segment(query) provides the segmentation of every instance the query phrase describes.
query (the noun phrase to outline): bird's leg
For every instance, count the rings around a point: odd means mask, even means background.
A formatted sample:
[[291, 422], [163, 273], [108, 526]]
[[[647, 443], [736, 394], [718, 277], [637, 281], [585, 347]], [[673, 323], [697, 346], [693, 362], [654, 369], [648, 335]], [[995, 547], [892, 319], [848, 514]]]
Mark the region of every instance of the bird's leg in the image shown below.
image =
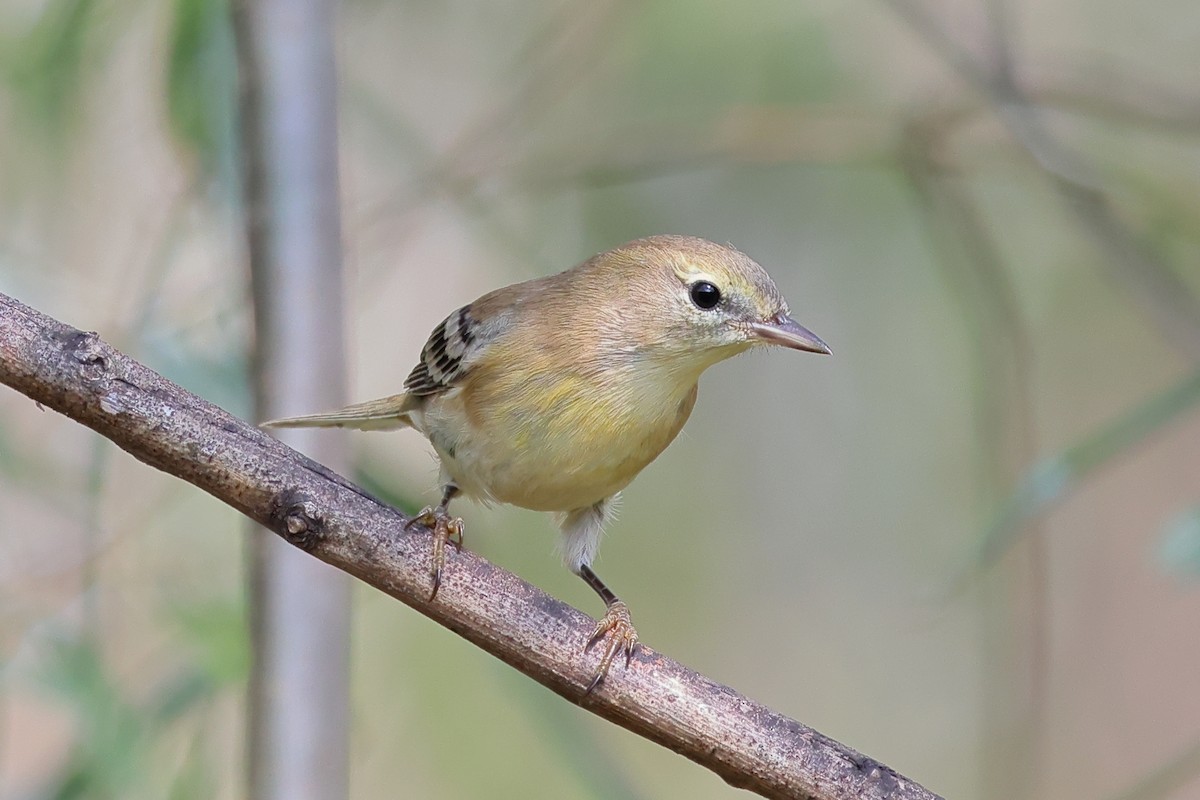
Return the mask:
[[456, 551], [461, 552], [463, 535], [463, 522], [461, 518], [451, 517], [448, 512], [448, 503], [461, 492], [459, 488], [454, 482], [448, 482], [443, 488], [443, 496], [438, 506], [425, 508], [405, 524], [406, 531], [416, 525], [421, 525], [429, 529], [433, 536], [433, 548], [430, 571], [432, 587], [430, 603], [436, 598], [440, 586], [442, 571], [446, 560], [445, 547], [448, 542], [454, 545]]
[[609, 640], [593, 678], [586, 690], [585, 694], [589, 694], [602, 682], [618, 653], [624, 652], [627, 667], [637, 644], [638, 634], [632, 624], [628, 608], [601, 580], [587, 564], [580, 566], [577, 574], [599, 595], [606, 605], [606, 612], [597, 625], [585, 649], [589, 650], [599, 641], [607, 636]]

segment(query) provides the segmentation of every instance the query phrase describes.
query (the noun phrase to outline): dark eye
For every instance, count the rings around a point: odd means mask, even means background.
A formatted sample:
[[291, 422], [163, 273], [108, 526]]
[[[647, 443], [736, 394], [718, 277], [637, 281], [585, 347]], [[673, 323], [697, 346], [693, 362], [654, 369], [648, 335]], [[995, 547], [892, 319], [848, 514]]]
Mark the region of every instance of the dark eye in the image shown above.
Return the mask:
[[702, 280], [692, 284], [689, 291], [692, 302], [698, 307], [706, 310], [714, 308], [721, 301], [721, 294], [719, 289], [712, 283], [708, 281]]

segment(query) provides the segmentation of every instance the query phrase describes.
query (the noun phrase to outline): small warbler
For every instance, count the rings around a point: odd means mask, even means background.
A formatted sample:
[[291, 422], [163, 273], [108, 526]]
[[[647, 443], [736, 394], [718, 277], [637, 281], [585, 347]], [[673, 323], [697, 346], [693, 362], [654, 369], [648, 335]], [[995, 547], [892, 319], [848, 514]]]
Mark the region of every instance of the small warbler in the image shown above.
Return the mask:
[[458, 494], [558, 514], [565, 564], [599, 594], [607, 607], [588, 644], [610, 638], [588, 691], [600, 684], [618, 652], [630, 659], [638, 639], [627, 608], [591, 569], [604, 526], [612, 518], [616, 496], [677, 436], [696, 402], [698, 378], [707, 367], [762, 343], [829, 355], [829, 346], [790, 317], [786, 302], [764, 269], [737, 249], [690, 236], [660, 235], [637, 240], [602, 253], [565, 272], [500, 288], [453, 312], [434, 329], [401, 393], [332, 412], [270, 421], [264, 425], [286, 427], [414, 428], [429, 440], [441, 461], [442, 499], [437, 506], [424, 509], [410, 524], [426, 525], [434, 535], [431, 601], [440, 586], [447, 541], [461, 548], [463, 521], [448, 514], [448, 505]]

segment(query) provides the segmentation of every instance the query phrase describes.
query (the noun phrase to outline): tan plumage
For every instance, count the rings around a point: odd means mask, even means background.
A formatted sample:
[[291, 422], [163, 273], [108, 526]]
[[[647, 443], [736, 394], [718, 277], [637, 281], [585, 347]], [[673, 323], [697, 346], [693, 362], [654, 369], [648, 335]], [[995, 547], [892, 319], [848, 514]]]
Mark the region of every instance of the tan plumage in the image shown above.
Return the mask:
[[[468, 496], [561, 514], [564, 561], [600, 593], [610, 608], [596, 635], [614, 634], [592, 686], [602, 678], [618, 649], [631, 653], [636, 637], [625, 608], [590, 570], [614, 497], [675, 438], [695, 405], [698, 377], [708, 367], [760, 343], [828, 353], [828, 346], [789, 318], [787, 305], [767, 273], [737, 249], [686, 236], [653, 236], [602, 253], [566, 272], [498, 289], [449, 315], [432, 333], [401, 394], [351, 406], [336, 412], [272, 421], [276, 426], [342, 426], [368, 430], [412, 426], [429, 440], [440, 458], [446, 491], [443, 503], [422, 516], [438, 530], [440, 543], [462, 527], [444, 508], [459, 491]], [[435, 556], [435, 593], [441, 565]]]

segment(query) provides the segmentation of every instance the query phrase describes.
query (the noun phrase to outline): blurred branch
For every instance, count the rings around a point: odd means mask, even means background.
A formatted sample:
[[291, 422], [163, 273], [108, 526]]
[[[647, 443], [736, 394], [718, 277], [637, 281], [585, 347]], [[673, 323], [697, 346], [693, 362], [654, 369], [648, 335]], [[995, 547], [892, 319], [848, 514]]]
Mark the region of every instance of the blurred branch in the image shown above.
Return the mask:
[[513, 666], [570, 701], [712, 769], [731, 784], [769, 797], [826, 800], [932, 800], [936, 796], [890, 769], [643, 646], [625, 670], [615, 672], [594, 695], [583, 696], [595, 664], [584, 648], [594, 625], [593, 620], [468, 551], [455, 556], [436, 603], [428, 602], [429, 535], [423, 530], [404, 531], [406, 518], [337, 474], [181, 388], [109, 346], [96, 335], [66, 326], [0, 293], [0, 381], [104, 435], [145, 463], [187, 480], [282, 536], [287, 542], [393, 596]]
[[[1053, 187], [1081, 230], [1089, 237], [1107, 265], [1110, 278], [1131, 295], [1165, 340], [1194, 362], [1200, 362], [1200, 301], [1150, 242], [1127, 225], [1104, 192], [1102, 175], [1054, 135], [1041, 104], [1022, 87], [1015, 72], [1013, 54], [1014, 12], [1008, 0], [986, 0], [988, 57], [977, 57], [950, 36], [920, 0], [883, 0], [916, 34], [983, 98], [1017, 145], [1025, 150]], [[1021, 525], [1028, 525], [1043, 508], [1075, 486], [1080, 477], [1145, 436], [1190, 403], [1185, 386], [1147, 404], [1080, 445], [1026, 473], [983, 540], [976, 568], [986, 568], [1011, 546]], [[1037, 741], [1045, 738], [1046, 602], [1046, 578], [1040, 531], [1030, 528], [1031, 584], [1028, 594], [1014, 600], [1029, 605], [1031, 627], [1031, 686], [1025, 697], [1016, 699], [1028, 709], [1033, 736], [1016, 736], [1014, 753], [988, 744], [988, 767], [1012, 781], [1024, 764], [1027, 787], [1036, 787], [1043, 755]], [[943, 212], [972, 235], [981, 229], [959, 203], [950, 201]], [[1012, 705], [995, 707], [995, 713], [1011, 716]]]
[[[487, 180], [504, 180], [503, 168], [516, 188], [541, 192], [581, 186], [606, 186], [630, 184], [703, 169], [788, 164], [856, 165], [889, 164], [908, 131], [896, 123], [898, 115], [890, 107], [867, 112], [859, 107], [833, 104], [824, 106], [748, 105], [732, 106], [713, 119], [660, 118], [617, 129], [596, 142], [573, 140], [567, 150], [526, 153], [522, 159], [494, 165], [490, 172], [461, 176], [445, 193], [458, 200], [478, 190]], [[1057, 112], [1128, 124], [1161, 133], [1200, 136], [1200, 110], [1172, 103], [1172, 98], [1152, 87], [1087, 87], [1088, 80], [1045, 80], [1024, 90], [1029, 102]], [[989, 104], [969, 95], [958, 95], [923, 113], [948, 134], [993, 109]], [[393, 211], [400, 215], [415, 206], [415, 199], [402, 209], [380, 208], [373, 211], [394, 225]], [[390, 124], [387, 129], [397, 136], [405, 132]], [[377, 105], [371, 111], [380, 118]]]
[[[337, 135], [337, 80], [334, 55], [335, 4], [329, 0], [241, 0], [234, 5], [234, 26], [241, 82], [240, 115], [245, 223], [254, 310], [254, 357], [255, 413], [260, 420], [284, 416], [305, 408], [340, 407], [346, 403], [340, 204]], [[298, 553], [261, 529], [251, 532], [249, 582], [254, 664], [250, 682], [247, 736], [249, 794], [257, 800], [337, 800], [348, 796], [351, 586], [346, 576]], [[347, 467], [345, 436], [297, 429], [279, 437], [341, 470]]]
[[1029, 371], [1033, 356], [1031, 339], [1010, 277], [994, 240], [962, 176], [941, 157], [947, 132], [937, 115], [919, 117], [908, 127], [899, 158], [948, 284], [959, 299], [978, 361], [975, 379], [975, 393], [985, 439], [985, 452], [992, 460], [987, 482], [995, 484], [1010, 482], [1031, 453], [1033, 442], [1033, 418]]
[[997, 70], [987, 70], [968, 50], [951, 38], [916, 0], [880, 0], [893, 9], [961, 78], [986, 97], [1002, 124], [1042, 170], [1081, 228], [1093, 239], [1109, 267], [1110, 276], [1137, 300], [1165, 339], [1194, 362], [1200, 363], [1200, 300], [1146, 241], [1138, 237], [1117, 214], [1101, 187], [1103, 181], [1090, 164], [1059, 141], [1044, 122], [1043, 109], [1028, 100], [1001, 58]]
[[[916, 118], [909, 127], [900, 158], [919, 197], [925, 221], [941, 254], [942, 270], [958, 289], [977, 355], [975, 388], [985, 440], [980, 452], [987, 463], [988, 505], [1015, 483], [1037, 450], [1031, 369], [1035, 358], [1032, 340], [1012, 280], [995, 239], [965, 179], [944, 155], [957, 120], [936, 113]], [[983, 784], [987, 798], [1034, 794], [1044, 765], [1047, 728], [1050, 611], [1044, 530], [1031, 524], [1022, 557], [1009, 562], [1005, 581], [983, 587], [981, 615], [985, 678], [990, 688], [983, 703]], [[1011, 37], [1012, 18], [1008, 0], [987, 0], [988, 51], [997, 80], [1009, 86], [1014, 79]]]
[[[440, 153], [418, 159], [424, 165], [416, 178], [408, 182], [407, 192], [365, 211], [366, 227], [376, 224], [394, 225], [394, 217], [405, 215], [437, 195], [461, 199], [510, 159], [512, 144], [543, 115], [608, 53], [606, 45], [628, 5], [624, 0], [606, 0], [602, 2], [574, 2], [565, 4], [522, 48], [517, 60], [519, 68], [503, 82], [499, 100], [459, 133], [453, 143]], [[415, 143], [412, 137], [404, 137], [409, 146]]]
[[1197, 99], [1180, 95], [1169, 87], [1143, 80], [1124, 71], [1114, 74], [1097, 74], [1096, 69], [1081, 65], [1059, 69], [1059, 77], [1048, 79], [1044, 74], [1039, 82], [1023, 85], [1023, 94], [1028, 101], [1043, 107], [1074, 112], [1113, 122], [1135, 125], [1158, 133], [1194, 137], [1200, 134], [1200, 103]]
[[[1037, 449], [1030, 370], [1035, 352], [1012, 281], [995, 240], [963, 176], [942, 155], [950, 132], [944, 116], [935, 113], [914, 118], [900, 150], [900, 160], [914, 193], [944, 277], [958, 301], [973, 349], [974, 398], [984, 445], [980, 450], [989, 506], [1014, 483]], [[988, 692], [982, 708], [987, 719], [984, 768], [992, 771], [983, 784], [1001, 792], [1036, 785], [1046, 737], [1044, 714], [1047, 706], [1048, 598], [1044, 540], [1040, 530], [1031, 530], [1022, 562], [1011, 564], [1005, 583], [988, 588], [1003, 595], [1002, 602], [984, 602], [983, 640], [988, 651], [984, 669], [1003, 678], [989, 682], [996, 690]]]
[[832, 104], [827, 106], [735, 105], [718, 115], [699, 119], [668, 117], [611, 130], [603, 142], [581, 143], [591, 151], [581, 151], [580, 142], [572, 142], [572, 149], [559, 153], [536, 153], [515, 167], [519, 185], [541, 191], [581, 185], [603, 186], [657, 179], [664, 175], [717, 167], [733, 167], [799, 163], [834, 164], [883, 164], [891, 160], [898, 132], [890, 115], [866, 113], [855, 107]]
[[[988, 71], [968, 50], [951, 39], [917, 0], [883, 0], [963, 78], [986, 98], [1013, 138], [1033, 157], [1083, 229], [1094, 239], [1110, 267], [1110, 274], [1135, 297], [1166, 338], [1194, 362], [1200, 362], [1200, 300], [1146, 241], [1137, 237], [1116, 214], [1103, 191], [1099, 190], [1100, 178], [1085, 161], [1058, 141], [1045, 123], [1040, 109], [1016, 83], [1006, 56], [998, 52], [1007, 48], [1008, 12], [992, 4], [991, 31], [996, 69]], [[1017, 529], [1067, 492], [1085, 475], [1200, 400], [1200, 373], [1124, 416], [1081, 443], [1029, 470], [984, 537], [978, 563], [981, 569], [995, 561], [1016, 536]]]
[[1056, 456], [1034, 465], [1020, 482], [984, 536], [975, 569], [986, 569], [1005, 551], [1023, 524], [1043, 512], [1054, 503], [1059, 502], [1095, 470], [1137, 445], [1188, 410], [1200, 405], [1200, 371], [1196, 371], [1179, 383], [1131, 410]]
[[557, 108], [557, 102], [608, 53], [607, 43], [628, 4], [622, 0], [605, 0], [601, 2], [571, 2], [558, 9], [522, 46], [511, 71], [501, 83], [503, 99], [488, 107], [441, 152], [411, 122], [387, 110], [368, 92], [352, 84], [349, 96], [406, 154], [415, 165], [415, 175], [392, 197], [362, 211], [364, 220], [355, 239], [367, 242], [373, 231], [388, 237], [390, 250], [397, 250], [418, 225], [412, 212], [435, 198], [446, 197], [486, 227], [493, 239], [528, 263], [539, 259], [537, 242], [515, 231], [496, 214], [496, 205], [481, 201], [479, 189], [514, 158], [515, 144], [528, 138], [524, 131], [534, 126], [541, 116]]
[[1179, 795], [1175, 794], [1195, 780], [1200, 773], [1200, 743], [1196, 743], [1183, 752], [1138, 781], [1134, 786], [1116, 795], [1112, 796], [1111, 800], [1161, 800]]

